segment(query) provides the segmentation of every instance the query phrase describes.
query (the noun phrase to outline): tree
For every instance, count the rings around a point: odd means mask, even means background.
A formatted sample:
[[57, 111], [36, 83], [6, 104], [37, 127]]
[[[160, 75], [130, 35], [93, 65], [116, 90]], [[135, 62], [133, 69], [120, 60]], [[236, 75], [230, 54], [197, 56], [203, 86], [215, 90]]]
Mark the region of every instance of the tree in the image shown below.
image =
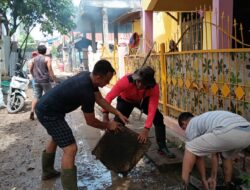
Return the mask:
[[29, 37], [30, 33], [37, 24], [41, 24], [41, 31], [45, 34], [52, 34], [54, 30], [58, 31], [62, 34], [66, 34], [70, 31], [75, 27], [75, 23], [73, 22], [75, 9], [73, 5], [71, 0], [0, 0], [0, 14], [2, 14], [3, 20], [3, 24], [7, 33], [7, 35], [11, 37], [16, 31], [19, 26], [22, 25], [24, 30], [26, 34], [26, 37], [21, 45], [21, 49], [24, 49], [23, 55], [26, 49], [28, 37]]
[[[29, 36], [26, 41], [27, 41], [27, 44], [26, 49], [31, 50], [29, 51], [33, 51], [36, 50], [37, 46], [37, 44], [33, 38], [32, 36]], [[26, 34], [22, 33], [19, 37], [18, 39], [18, 43], [21, 44], [23, 44], [25, 39], [26, 39]]]

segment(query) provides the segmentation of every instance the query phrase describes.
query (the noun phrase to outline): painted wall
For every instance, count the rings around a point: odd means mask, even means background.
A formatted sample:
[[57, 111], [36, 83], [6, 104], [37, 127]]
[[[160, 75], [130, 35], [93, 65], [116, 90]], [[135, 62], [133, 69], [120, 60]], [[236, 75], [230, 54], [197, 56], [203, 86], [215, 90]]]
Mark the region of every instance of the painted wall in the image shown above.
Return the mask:
[[133, 22], [132, 25], [132, 32], [137, 32], [140, 36], [142, 33], [141, 24], [140, 20], [137, 20]]
[[[217, 14], [213, 14], [213, 18], [212, 19], [213, 23], [217, 24], [225, 30], [228, 31], [226, 30], [227, 26], [227, 16], [232, 22], [233, 16], [233, 0], [213, 0], [213, 12]], [[232, 46], [228, 47], [227, 36], [220, 33], [222, 32], [218, 32], [214, 26], [212, 32], [213, 38], [212, 36], [213, 40], [212, 45], [213, 49], [229, 48]], [[224, 12], [224, 17], [225, 15], [224, 22], [222, 22], [221, 16], [222, 12]], [[232, 32], [232, 29], [231, 28], [230, 33]]]
[[212, 12], [206, 12], [204, 16], [203, 33], [203, 50], [207, 50], [212, 48], [212, 28], [213, 28], [210, 23], [212, 22]]
[[[168, 51], [168, 45], [170, 40], [173, 39], [177, 42], [177, 41], [180, 36], [180, 34], [178, 34], [179, 28], [177, 24], [178, 24], [174, 19], [169, 16], [164, 12], [155, 12], [153, 16], [153, 36], [154, 40], [158, 45], [158, 50], [161, 43], [165, 43], [166, 47], [166, 51]], [[177, 18], [177, 12], [170, 12], [173, 16]]]

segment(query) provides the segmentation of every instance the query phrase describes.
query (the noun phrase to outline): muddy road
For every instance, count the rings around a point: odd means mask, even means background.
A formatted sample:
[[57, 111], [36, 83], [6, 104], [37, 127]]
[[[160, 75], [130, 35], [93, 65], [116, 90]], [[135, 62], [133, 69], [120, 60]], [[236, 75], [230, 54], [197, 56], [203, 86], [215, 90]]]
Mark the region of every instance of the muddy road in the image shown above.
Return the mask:
[[[46, 131], [37, 120], [33, 121], [29, 120], [29, 113], [31, 101], [29, 98], [24, 110], [17, 114], [8, 114], [5, 108], [0, 110], [0, 163], [1, 167], [0, 172], [0, 190], [62, 190], [60, 178], [46, 181], [41, 181], [41, 153], [45, 146], [46, 141], [48, 138]], [[139, 190], [143, 189], [148, 190], [162, 190], [179, 189], [180, 175], [180, 171], [170, 171], [166, 173], [161, 173], [149, 159], [143, 157], [130, 173], [125, 178], [114, 173], [106, 169], [104, 165], [93, 156], [91, 153], [103, 133], [99, 130], [86, 125], [81, 110], [79, 109], [67, 115], [66, 118], [70, 125], [76, 138], [78, 149], [78, 153], [76, 159], [78, 182], [79, 189], [94, 190]], [[62, 152], [59, 148], [56, 155], [55, 169], [60, 169], [60, 160]], [[132, 116], [130, 119], [132, 125], [144, 126]], [[100, 113], [97, 108], [96, 115], [100, 118]], [[31, 90], [29, 89], [29, 96], [31, 97]]]

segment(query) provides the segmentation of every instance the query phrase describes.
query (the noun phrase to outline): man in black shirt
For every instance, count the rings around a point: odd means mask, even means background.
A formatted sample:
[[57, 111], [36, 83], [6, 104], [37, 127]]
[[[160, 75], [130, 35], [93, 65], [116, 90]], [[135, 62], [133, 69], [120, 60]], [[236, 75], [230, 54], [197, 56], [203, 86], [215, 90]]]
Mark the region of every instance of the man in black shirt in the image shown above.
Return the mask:
[[42, 167], [43, 171], [42, 178], [44, 180], [59, 176], [60, 173], [54, 169], [54, 164], [55, 154], [57, 146], [63, 149], [63, 154], [61, 162], [61, 169], [62, 167], [61, 177], [62, 185], [64, 190], [73, 190], [77, 189], [77, 182], [76, 167], [74, 163], [77, 150], [77, 146], [71, 129], [65, 120], [65, 114], [77, 109], [80, 105], [87, 124], [93, 127], [113, 131], [118, 129], [119, 123], [114, 121], [106, 122], [102, 122], [95, 117], [94, 108], [95, 102], [100, 106], [119, 117], [123, 122], [127, 122], [127, 118], [114, 108], [104, 99], [99, 91], [98, 87], [103, 87], [109, 83], [115, 72], [110, 63], [105, 60], [101, 60], [96, 63], [92, 72], [82, 72], [77, 75], [70, 78], [49, 91], [41, 98], [36, 107], [36, 114], [38, 119], [45, 128], [50, 136], [52, 137], [48, 143], [45, 150], [43, 151], [42, 160]]

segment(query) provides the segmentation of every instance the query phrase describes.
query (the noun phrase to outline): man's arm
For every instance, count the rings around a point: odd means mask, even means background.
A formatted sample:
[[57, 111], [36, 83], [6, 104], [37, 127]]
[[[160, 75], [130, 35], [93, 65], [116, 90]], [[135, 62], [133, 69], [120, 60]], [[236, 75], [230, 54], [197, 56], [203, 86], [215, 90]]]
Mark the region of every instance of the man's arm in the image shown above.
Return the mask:
[[144, 143], [147, 141], [147, 136], [148, 138], [149, 131], [152, 126], [153, 122], [156, 113], [157, 107], [158, 109], [159, 97], [159, 88], [157, 84], [153, 89], [151, 89], [149, 100], [148, 110], [147, 119], [146, 119], [144, 128], [140, 131], [138, 138], [139, 142]]
[[55, 83], [56, 79], [56, 78], [53, 71], [52, 67], [52, 63], [50, 58], [48, 57], [45, 58], [47, 62], [47, 66], [49, 74], [51, 78]]
[[119, 79], [116, 83], [112, 88], [107, 94], [105, 98], [108, 103], [111, 104], [112, 101], [124, 91], [129, 90], [129, 82], [127, 76], [122, 77], [120, 80]]
[[107, 129], [113, 131], [111, 130], [115, 130], [119, 128], [119, 124], [118, 123], [114, 121], [108, 122], [103, 122], [101, 121], [96, 118], [94, 113], [93, 112], [91, 113], [84, 113], [84, 116], [87, 124], [95, 128], [103, 129], [103, 130]]
[[33, 72], [34, 64], [34, 59], [32, 59], [31, 63], [29, 68], [30, 70], [31, 75], [33, 76]]
[[100, 106], [105, 110], [108, 112], [113, 113], [113, 114], [118, 116], [124, 123], [127, 123], [128, 121], [128, 119], [124, 116], [116, 109], [107, 102], [102, 96], [100, 92], [95, 92], [95, 95], [96, 103]]

